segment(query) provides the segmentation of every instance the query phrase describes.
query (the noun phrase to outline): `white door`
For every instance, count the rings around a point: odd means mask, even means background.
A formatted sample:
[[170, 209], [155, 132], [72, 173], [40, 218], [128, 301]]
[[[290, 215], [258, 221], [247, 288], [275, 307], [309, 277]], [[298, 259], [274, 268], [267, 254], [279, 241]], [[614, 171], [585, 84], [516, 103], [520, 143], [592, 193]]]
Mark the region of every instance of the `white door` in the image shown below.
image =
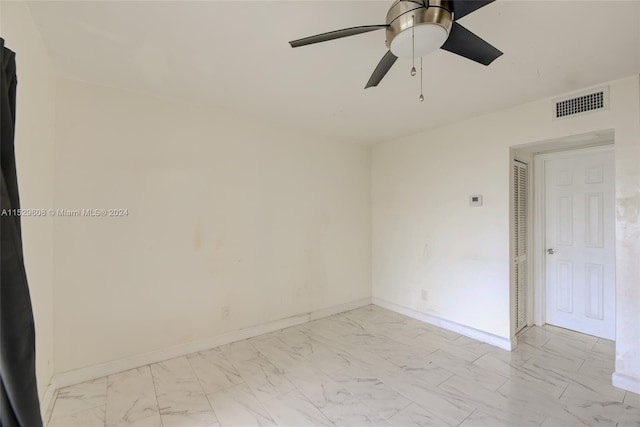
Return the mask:
[[545, 160], [546, 258], [546, 323], [611, 340], [615, 340], [615, 257], [614, 198], [615, 194], [614, 175], [614, 154], [611, 148], [572, 156]]

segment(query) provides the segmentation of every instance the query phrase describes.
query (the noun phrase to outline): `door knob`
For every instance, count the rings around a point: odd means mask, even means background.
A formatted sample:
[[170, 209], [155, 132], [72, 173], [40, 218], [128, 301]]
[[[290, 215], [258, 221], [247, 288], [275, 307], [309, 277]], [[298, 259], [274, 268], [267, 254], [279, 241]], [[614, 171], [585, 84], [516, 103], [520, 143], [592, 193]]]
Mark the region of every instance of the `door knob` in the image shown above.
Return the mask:
[[551, 248], [546, 251], [550, 254], [555, 254], [555, 250], [552, 248]]

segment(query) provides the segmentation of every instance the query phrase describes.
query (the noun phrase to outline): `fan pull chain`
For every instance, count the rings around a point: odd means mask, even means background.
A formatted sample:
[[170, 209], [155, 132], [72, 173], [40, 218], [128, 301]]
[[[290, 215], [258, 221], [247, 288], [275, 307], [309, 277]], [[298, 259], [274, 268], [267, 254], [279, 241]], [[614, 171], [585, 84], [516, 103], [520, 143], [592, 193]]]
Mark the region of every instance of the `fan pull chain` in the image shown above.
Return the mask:
[[423, 59], [421, 56], [420, 61], [420, 72], [421, 70], [420, 78], [420, 82], [421, 92], [419, 97], [419, 101], [422, 102], [424, 101], [423, 90]]
[[415, 61], [415, 15], [412, 15], [412, 61], [413, 61], [411, 70], [410, 72], [411, 76], [415, 76], [416, 74]]

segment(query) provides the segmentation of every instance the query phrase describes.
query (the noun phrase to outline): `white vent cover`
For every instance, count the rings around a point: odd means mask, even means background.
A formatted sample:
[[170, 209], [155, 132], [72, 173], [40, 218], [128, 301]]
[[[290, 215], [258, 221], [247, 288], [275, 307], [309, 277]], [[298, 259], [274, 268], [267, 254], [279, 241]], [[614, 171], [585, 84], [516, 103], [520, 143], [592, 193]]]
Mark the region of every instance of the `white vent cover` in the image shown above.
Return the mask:
[[563, 98], [554, 100], [554, 119], [560, 119], [608, 109], [609, 107], [609, 88], [606, 86], [578, 94], [575, 94], [568, 98]]

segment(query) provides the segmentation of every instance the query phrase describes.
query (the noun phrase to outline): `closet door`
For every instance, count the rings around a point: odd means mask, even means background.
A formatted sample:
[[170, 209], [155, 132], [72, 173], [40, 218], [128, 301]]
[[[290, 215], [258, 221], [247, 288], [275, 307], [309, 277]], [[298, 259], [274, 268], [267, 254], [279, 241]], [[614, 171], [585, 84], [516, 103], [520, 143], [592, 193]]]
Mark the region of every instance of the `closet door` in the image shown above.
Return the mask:
[[514, 226], [513, 235], [513, 266], [512, 275], [514, 294], [514, 317], [515, 331], [517, 332], [527, 325], [527, 290], [528, 286], [527, 279], [527, 272], [528, 256], [527, 252], [528, 238], [528, 217], [527, 213], [528, 209], [527, 203], [528, 199], [528, 182], [527, 165], [514, 159], [513, 166], [513, 222]]

